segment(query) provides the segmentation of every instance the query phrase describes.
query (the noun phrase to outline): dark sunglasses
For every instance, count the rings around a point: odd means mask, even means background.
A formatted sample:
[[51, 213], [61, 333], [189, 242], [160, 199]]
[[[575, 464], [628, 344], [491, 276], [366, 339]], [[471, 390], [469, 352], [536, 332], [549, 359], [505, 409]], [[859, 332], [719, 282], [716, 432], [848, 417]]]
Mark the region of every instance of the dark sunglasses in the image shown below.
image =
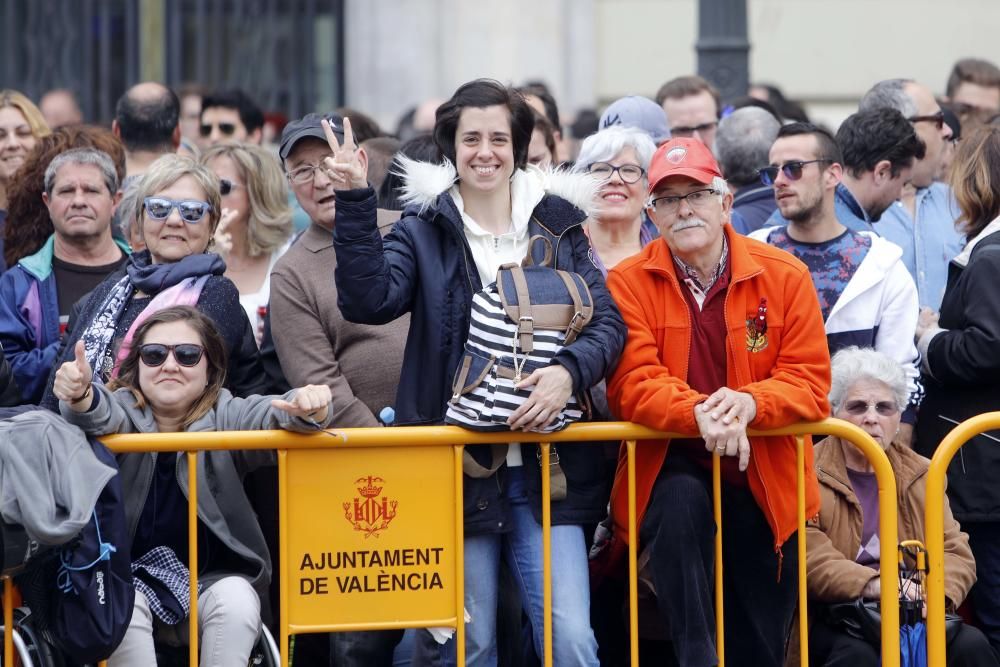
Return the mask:
[[144, 202], [144, 208], [148, 216], [154, 220], [166, 220], [175, 207], [183, 221], [191, 224], [195, 224], [201, 221], [212, 209], [207, 202], [196, 200], [176, 200], [160, 197], [145, 197]]
[[239, 188], [239, 184], [233, 182], [227, 179], [220, 179], [220, 193], [223, 197], [229, 195], [232, 191]]
[[943, 111], [938, 111], [937, 113], [930, 115], [921, 115], [909, 117], [907, 120], [912, 123], [927, 122], [931, 122], [935, 124], [937, 130], [941, 130], [944, 126], [945, 120]]
[[826, 157], [818, 159], [805, 161], [796, 161], [788, 162], [780, 166], [770, 166], [761, 168], [758, 172], [761, 182], [766, 185], [773, 185], [778, 175], [779, 169], [790, 181], [797, 181], [803, 176], [803, 166], [815, 163], [831, 163], [834, 161]]
[[236, 124], [223, 122], [215, 125], [202, 123], [199, 128], [201, 137], [208, 137], [212, 134], [213, 127], [217, 127], [222, 135], [227, 136], [232, 136], [236, 131]]
[[154, 343], [150, 343], [139, 346], [139, 356], [143, 364], [149, 367], [158, 367], [164, 364], [167, 359], [168, 355], [172, 353], [177, 364], [184, 367], [192, 367], [198, 364], [202, 358], [204, 351], [202, 345], [192, 344], [185, 344], [169, 345]]
[[856, 416], [866, 414], [871, 407], [874, 407], [877, 413], [882, 416], [891, 416], [896, 414], [899, 410], [895, 402], [889, 401], [880, 401], [873, 404], [858, 400], [848, 401], [844, 406], [844, 410], [849, 414]]

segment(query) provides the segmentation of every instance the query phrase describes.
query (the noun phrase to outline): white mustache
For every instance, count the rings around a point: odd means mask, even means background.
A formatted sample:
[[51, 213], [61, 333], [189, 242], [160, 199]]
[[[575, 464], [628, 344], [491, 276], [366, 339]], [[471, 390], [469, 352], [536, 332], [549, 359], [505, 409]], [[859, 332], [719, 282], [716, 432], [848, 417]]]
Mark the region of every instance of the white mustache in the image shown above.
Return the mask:
[[703, 227], [707, 224], [702, 220], [698, 218], [690, 218], [685, 220], [680, 221], [671, 227], [671, 232], [677, 232], [696, 227]]

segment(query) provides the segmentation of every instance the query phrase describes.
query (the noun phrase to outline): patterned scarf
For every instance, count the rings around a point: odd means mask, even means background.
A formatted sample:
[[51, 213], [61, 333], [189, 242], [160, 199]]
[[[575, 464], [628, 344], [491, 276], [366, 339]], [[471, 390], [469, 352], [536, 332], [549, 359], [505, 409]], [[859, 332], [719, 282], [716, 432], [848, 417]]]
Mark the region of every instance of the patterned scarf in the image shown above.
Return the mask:
[[[116, 376], [121, 363], [130, 350], [135, 331], [145, 320], [158, 311], [174, 305], [196, 305], [209, 276], [224, 274], [225, 264], [218, 255], [207, 253], [190, 255], [177, 262], [166, 264], [152, 264], [147, 250], [130, 256], [126, 266], [126, 275], [114, 284], [81, 337], [85, 347], [85, 355], [94, 371], [94, 380], [102, 382]], [[118, 324], [137, 290], [154, 297], [129, 328], [116, 355], [112, 347]]]

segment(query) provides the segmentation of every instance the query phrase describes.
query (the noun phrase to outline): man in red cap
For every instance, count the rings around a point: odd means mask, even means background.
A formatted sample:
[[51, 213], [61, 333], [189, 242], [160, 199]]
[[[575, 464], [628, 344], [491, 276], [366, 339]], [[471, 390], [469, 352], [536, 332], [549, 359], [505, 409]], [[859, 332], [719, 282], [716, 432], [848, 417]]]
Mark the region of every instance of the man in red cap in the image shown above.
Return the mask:
[[[658, 608], [667, 623], [680, 666], [717, 665], [713, 596], [713, 516], [710, 472], [714, 455], [721, 457], [726, 665], [780, 666], [796, 600], [797, 543], [796, 524], [796, 441], [790, 436], [747, 437], [747, 429], [769, 430], [829, 416], [830, 370], [823, 321], [807, 267], [789, 254], [736, 234], [729, 225], [732, 197], [710, 150], [695, 138], [669, 140], [657, 150], [650, 165], [648, 213], [662, 235], [637, 255], [620, 263], [608, 274], [608, 285], [629, 328], [626, 347], [608, 386], [609, 404], [618, 417], [685, 437], [640, 444], [637, 449], [636, 490], [640, 549], [649, 556], [646, 568], [656, 591]], [[623, 452], [611, 499], [618, 544], [627, 544], [627, 471]], [[819, 511], [819, 497], [810, 448], [806, 447], [806, 516]]]

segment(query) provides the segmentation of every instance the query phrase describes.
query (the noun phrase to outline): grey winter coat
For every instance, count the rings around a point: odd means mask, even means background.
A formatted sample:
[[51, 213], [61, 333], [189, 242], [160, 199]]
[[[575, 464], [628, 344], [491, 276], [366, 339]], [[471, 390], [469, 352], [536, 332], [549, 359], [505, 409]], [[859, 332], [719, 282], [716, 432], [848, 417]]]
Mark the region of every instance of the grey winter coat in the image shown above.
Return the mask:
[[[200, 521], [234, 554], [247, 563], [250, 583], [260, 595], [265, 592], [271, 577], [272, 569], [267, 547], [255, 514], [243, 488], [243, 478], [252, 470], [276, 463], [273, 450], [222, 450], [198, 452], [198, 514]], [[187, 428], [187, 432], [282, 429], [303, 432], [316, 432], [315, 426], [271, 407], [272, 396], [233, 397], [228, 390], [222, 389], [213, 409]], [[59, 402], [62, 416], [89, 434], [97, 435], [158, 432], [150, 406], [139, 408], [131, 391], [122, 388], [111, 393], [105, 386], [94, 383], [97, 403], [89, 412], [75, 412], [63, 402]], [[134, 537], [150, 487], [155, 468], [157, 453], [131, 453], [118, 456], [126, 507], [126, 519], [130, 537]], [[165, 454], [177, 456], [176, 477], [184, 496], [188, 497], [188, 474], [187, 457], [179, 454]], [[209, 572], [199, 578], [206, 586], [224, 577], [227, 573]], [[288, 401], [295, 394], [293, 389], [281, 397]], [[328, 409], [326, 423], [333, 412]]]

